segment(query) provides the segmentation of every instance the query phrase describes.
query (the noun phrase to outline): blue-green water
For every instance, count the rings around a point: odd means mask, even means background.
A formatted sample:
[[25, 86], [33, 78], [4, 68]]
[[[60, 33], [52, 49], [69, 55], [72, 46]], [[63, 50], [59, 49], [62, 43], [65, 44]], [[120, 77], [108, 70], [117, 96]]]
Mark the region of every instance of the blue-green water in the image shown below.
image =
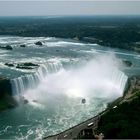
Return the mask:
[[[94, 44], [87, 44], [79, 41], [50, 37], [52, 38], [38, 37], [39, 38], [31, 37], [10, 37], [4, 36], [0, 38], [0, 46], [12, 45], [13, 49], [12, 51], [8, 50], [0, 50], [0, 75], [10, 78], [13, 86], [13, 95], [17, 95], [21, 94], [30, 102], [27, 104], [20, 104], [20, 106], [14, 109], [4, 111], [0, 113], [0, 139], [35, 139], [58, 133], [96, 115], [107, 107], [107, 103], [122, 95], [127, 80], [127, 76], [136, 75], [140, 74], [140, 55], [136, 53], [123, 50], [107, 48]], [[31, 70], [29, 69], [19, 69], [15, 67], [9, 67], [3, 64], [8, 63], [12, 63], [15, 65], [25, 62], [32, 62], [41, 66]], [[133, 65], [130, 67], [125, 67], [121, 60], [127, 60], [131, 61]], [[38, 46], [33, 43], [39, 41], [43, 41], [43, 46]], [[86, 103], [82, 105], [81, 101], [84, 97], [86, 99]], [[25, 48], [20, 47], [21, 44], [26, 44]]]

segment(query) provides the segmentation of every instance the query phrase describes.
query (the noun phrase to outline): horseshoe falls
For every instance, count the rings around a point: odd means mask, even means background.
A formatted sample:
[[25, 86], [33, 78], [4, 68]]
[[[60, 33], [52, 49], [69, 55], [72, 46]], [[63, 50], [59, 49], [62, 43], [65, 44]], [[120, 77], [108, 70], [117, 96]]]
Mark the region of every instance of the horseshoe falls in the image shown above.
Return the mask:
[[[92, 93], [95, 90], [99, 90], [100, 88], [104, 88], [103, 91], [106, 89], [108, 93], [113, 90], [117, 90], [117, 92], [115, 93], [122, 95], [125, 88], [125, 86], [128, 77], [122, 72], [119, 70], [115, 69], [111, 69], [104, 71], [106, 72], [101, 73], [100, 69], [102, 69], [102, 66], [94, 65], [95, 62], [92, 61], [92, 63], [85, 66], [85, 65], [75, 69], [74, 68], [70, 70], [65, 70], [62, 65], [63, 64], [52, 63], [51, 65], [49, 64], [41, 66], [38, 68], [37, 72], [23, 76], [13, 79], [11, 79], [11, 83], [13, 92], [12, 92], [14, 97], [14, 95], [29, 96], [27, 95], [31, 93], [25, 93], [31, 91], [32, 89], [32, 93], [34, 89], [37, 90], [36, 86], [42, 86], [42, 84], [44, 84], [46, 89], [45, 90], [46, 93], [52, 90], [49, 89], [51, 83], [51, 87], [53, 87], [53, 91], [51, 94], [56, 93], [58, 93], [58, 91], [66, 93], [69, 92], [68, 94], [75, 96], [79, 96], [77, 94], [82, 97], [82, 93], [81, 96], [79, 93], [75, 93], [75, 90], [81, 90], [79, 91], [85, 92], [84, 95], [88, 95], [89, 91], [87, 90], [91, 90]], [[34, 95], [38, 94], [41, 92], [39, 91]], [[89, 74], [90, 72], [91, 79], [89, 78]], [[95, 69], [99, 69], [98, 70], [94, 72]], [[95, 95], [96, 97], [96, 91], [95, 93], [94, 97]], [[42, 98], [44, 98], [44, 94]], [[66, 89], [66, 91], [63, 90]]]
[[[106, 109], [108, 103], [123, 95], [130, 72], [135, 74], [136, 67], [127, 68], [123, 65], [122, 60], [131, 60], [135, 65], [140, 66], [139, 58], [135, 53], [125, 52], [122, 50], [110, 50], [96, 44], [88, 44], [78, 41], [67, 39], [63, 39], [51, 37], [47, 38], [43, 37], [4, 37], [0, 37], [0, 41], [4, 43], [2, 45], [11, 44], [13, 48], [13, 51], [5, 50], [1, 50], [0, 54], [0, 67], [2, 75], [10, 79], [12, 90], [12, 96], [17, 100], [19, 105], [14, 108], [0, 112], [0, 139], [40, 139], [47, 136], [59, 133], [92, 117]], [[19, 97], [24, 97], [28, 102], [25, 104], [21, 103]], [[41, 40], [44, 44], [40, 47], [33, 43]], [[19, 47], [19, 44], [26, 44], [26, 47]], [[86, 99], [86, 103], [82, 104], [82, 99]], [[12, 67], [4, 64], [12, 64]]]

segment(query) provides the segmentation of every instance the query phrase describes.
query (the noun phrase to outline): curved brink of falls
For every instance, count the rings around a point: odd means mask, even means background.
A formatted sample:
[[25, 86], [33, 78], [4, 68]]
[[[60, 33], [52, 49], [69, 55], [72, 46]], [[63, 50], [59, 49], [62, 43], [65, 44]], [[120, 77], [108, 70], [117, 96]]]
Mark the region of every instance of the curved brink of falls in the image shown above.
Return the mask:
[[[60, 63], [48, 63], [48, 64], [40, 66], [36, 72], [32, 74], [28, 74], [11, 80], [12, 88], [13, 92], [13, 96], [18, 95], [23, 95], [26, 91], [32, 89], [30, 90], [36, 89], [38, 85], [44, 81], [46, 85], [50, 86], [51, 85], [55, 91], [50, 91], [53, 92], [57, 91], [56, 92], [60, 91], [70, 95], [71, 94], [76, 94], [74, 96], [77, 94], [81, 94], [81, 97], [85, 97], [85, 95], [83, 96], [78, 89], [83, 90], [84, 94], [86, 94], [92, 90], [94, 94], [96, 91], [98, 95], [98, 93], [99, 88], [106, 95], [106, 91], [111, 93], [107, 96], [113, 96], [111, 95], [112, 93], [110, 92], [117, 92], [117, 96], [114, 97], [122, 96], [122, 95], [124, 91], [126, 83], [128, 78], [122, 71], [112, 68], [109, 70], [107, 69], [104, 73], [102, 72], [101, 74], [97, 72], [96, 74], [96, 71], [98, 71], [103, 68], [99, 66], [96, 66], [96, 68], [95, 73], [94, 70], [95, 69], [93, 66], [93, 74], [86, 70], [91, 69], [92, 72], [92, 67], [90, 66], [84, 66], [88, 68], [80, 68], [81, 73], [79, 75], [79, 72], [75, 72], [75, 70], [69, 72], [69, 71], [64, 70], [62, 64]], [[58, 73], [57, 75], [49, 74], [51, 73]], [[50, 90], [49, 88], [45, 88], [46, 91]], [[48, 77], [47, 79], [46, 75], [50, 75], [49, 79]], [[39, 89], [37, 89], [39, 94], [40, 93]], [[104, 94], [102, 97], [106, 97]], [[66, 81], [62, 80], [66, 79]], [[65, 91], [60, 90], [62, 89]], [[88, 74], [89, 72], [90, 76]]]

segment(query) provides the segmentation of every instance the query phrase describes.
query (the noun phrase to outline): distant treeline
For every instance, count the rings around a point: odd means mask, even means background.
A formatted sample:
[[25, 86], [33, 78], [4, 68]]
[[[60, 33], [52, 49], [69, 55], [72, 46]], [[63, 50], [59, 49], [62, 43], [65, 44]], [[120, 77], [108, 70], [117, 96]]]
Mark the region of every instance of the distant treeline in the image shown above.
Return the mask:
[[[78, 17], [48, 17], [50, 18], [44, 17], [6, 17], [0, 18], [0, 35], [13, 35], [30, 37], [47, 36], [52, 37], [73, 38], [84, 41], [92, 42], [93, 43], [97, 43], [105, 46], [114, 47], [132, 50], [135, 50], [139, 52], [140, 44], [140, 17], [138, 16], [118, 16], [114, 17], [110, 16], [90, 16], [84, 17], [80, 16]], [[85, 37], [89, 37], [88, 39], [86, 38], [85, 40]]]

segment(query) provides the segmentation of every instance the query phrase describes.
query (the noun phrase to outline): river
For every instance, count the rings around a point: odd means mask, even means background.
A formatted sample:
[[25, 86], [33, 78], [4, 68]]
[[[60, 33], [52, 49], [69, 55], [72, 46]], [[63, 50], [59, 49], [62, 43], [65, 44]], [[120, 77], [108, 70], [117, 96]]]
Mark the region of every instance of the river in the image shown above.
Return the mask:
[[[24, 96], [24, 98], [28, 100], [28, 104], [20, 104], [19, 100], [19, 106], [13, 109], [4, 111], [0, 113], [0, 139], [37, 139], [61, 132], [94, 116], [106, 109], [107, 103], [123, 95], [123, 92], [129, 76], [140, 74], [140, 55], [134, 52], [123, 50], [105, 47], [95, 44], [86, 43], [70, 39], [66, 39], [51, 37], [29, 37], [7, 36], [0, 36], [0, 46], [12, 45], [13, 50], [8, 50], [0, 49], [0, 75], [11, 79], [12, 91], [12, 95], [18, 102], [18, 96]], [[18, 64], [22, 64], [25, 63], [31, 63], [39, 66], [32, 69], [18, 68]], [[128, 67], [124, 65], [123, 60], [132, 61], [132, 66]], [[44, 44], [41, 46], [34, 44], [38, 41], [40, 41]], [[9, 62], [15, 66], [10, 67], [4, 64]], [[85, 99], [86, 103], [82, 103], [82, 99]], [[24, 44], [26, 47], [19, 47]]]

